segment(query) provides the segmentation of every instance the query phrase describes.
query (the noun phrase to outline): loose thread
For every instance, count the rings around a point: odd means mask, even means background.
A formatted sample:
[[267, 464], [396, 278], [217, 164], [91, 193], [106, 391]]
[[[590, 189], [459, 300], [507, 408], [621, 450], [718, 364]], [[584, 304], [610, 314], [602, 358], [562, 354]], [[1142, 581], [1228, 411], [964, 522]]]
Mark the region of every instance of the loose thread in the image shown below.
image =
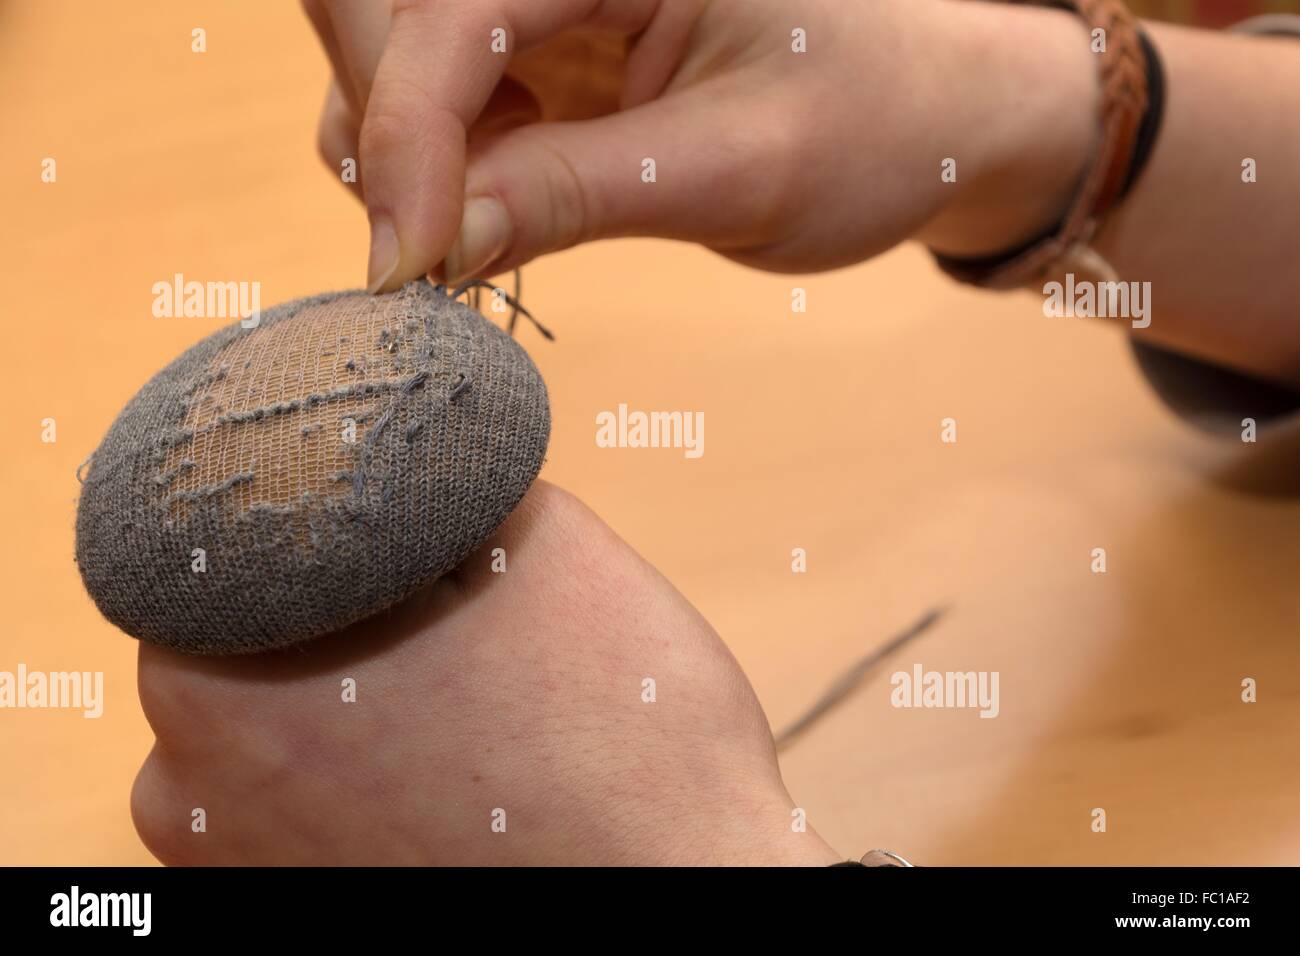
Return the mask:
[[457, 373], [457, 377], [449, 392], [448, 399], [449, 403], [454, 401], [466, 390], [470, 387], [472, 380], [465, 372]]
[[[500, 289], [500, 294], [513, 309], [506, 329], [513, 337], [518, 315], [523, 314], [547, 340], [554, 341], [556, 336], [536, 318], [519, 300], [522, 288], [522, 277], [521, 270], [515, 269], [515, 292], [514, 297]], [[447, 286], [439, 284], [434, 287], [453, 299], [459, 298], [467, 292], [473, 290], [475, 294], [470, 302], [477, 310], [480, 304], [479, 291], [484, 288], [493, 290], [494, 295], [499, 289], [485, 279], [471, 279], [462, 283], [453, 290], [449, 291]]]
[[926, 631], [946, 613], [949, 608], [939, 607], [930, 610], [910, 627], [864, 657], [841, 674], [810, 708], [774, 737], [777, 750], [783, 749], [812, 725], [851, 694], [873, 668], [885, 658]]

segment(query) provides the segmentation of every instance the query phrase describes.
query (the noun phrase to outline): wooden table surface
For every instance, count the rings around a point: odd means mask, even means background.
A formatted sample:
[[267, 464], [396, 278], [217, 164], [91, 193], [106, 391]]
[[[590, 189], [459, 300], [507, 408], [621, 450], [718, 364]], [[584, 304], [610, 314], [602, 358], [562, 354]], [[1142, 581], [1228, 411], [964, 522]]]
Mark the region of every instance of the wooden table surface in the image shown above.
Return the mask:
[[[757, 274], [690, 246], [626, 239], [552, 256], [527, 268], [526, 303], [560, 335], [552, 346], [524, 327], [520, 334], [550, 384], [555, 426], [545, 477], [579, 495], [675, 583], [729, 641], [776, 726], [803, 709], [840, 670], [937, 603], [949, 614], [782, 755], [787, 785], [812, 822], [846, 857], [883, 845], [926, 864], [1293, 863], [1300, 859], [1298, 796], [1300, 489], [1300, 436], [1282, 431], [1253, 446], [1201, 436], [1163, 410], [1135, 369], [1121, 334], [1095, 320], [1044, 318], [1033, 297], [984, 294], [947, 284], [915, 246], [836, 274], [797, 278]], [[296, 3], [29, 3], [0, 4], [0, 317], [9, 349], [0, 391], [0, 570], [6, 618], [0, 630], [0, 669], [104, 671], [107, 702], [99, 720], [60, 710], [0, 710], [0, 863], [148, 863], [128, 817], [128, 787], [152, 740], [134, 692], [135, 645], [101, 619], [83, 592], [72, 557], [77, 465], [92, 451], [119, 408], [155, 370], [222, 320], [152, 317], [152, 284], [172, 278], [261, 281], [264, 304], [361, 282], [367, 239], [363, 212], [314, 157], [314, 127], [327, 69]], [[673, 450], [598, 449], [595, 414], [618, 407], [705, 411], [706, 454], [694, 461]], [[892, 708], [888, 673], [920, 663], [926, 670], [999, 672], [1001, 714]], [[793, 547], [807, 549], [808, 573], [790, 573]], [[208, 52], [190, 52], [191, 28], [207, 29]], [[808, 312], [790, 312], [793, 286], [807, 289]], [[958, 442], [940, 442], [940, 421], [956, 419]], [[1258, 703], [1240, 701], [1244, 677], [1258, 681]], [[1107, 549], [1108, 573], [1090, 571], [1095, 547]], [[43, 158], [57, 160], [57, 182], [41, 182]], [[40, 441], [44, 418], [57, 420], [57, 441]], [[1091, 811], [1106, 809], [1107, 832], [1093, 833]]]

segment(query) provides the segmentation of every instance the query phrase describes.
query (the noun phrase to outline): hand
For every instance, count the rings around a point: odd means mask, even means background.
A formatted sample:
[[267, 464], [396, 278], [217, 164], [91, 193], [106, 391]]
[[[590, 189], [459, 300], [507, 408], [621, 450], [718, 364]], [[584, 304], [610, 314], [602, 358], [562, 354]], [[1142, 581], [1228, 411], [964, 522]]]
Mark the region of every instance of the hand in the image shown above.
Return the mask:
[[[1062, 109], [1061, 82], [1089, 92], [1096, 79], [1080, 22], [1066, 13], [943, 0], [619, 0], [397, 0], [390, 21], [384, 3], [304, 0], [335, 68], [336, 86], [322, 119], [320, 150], [336, 172], [344, 157], [357, 157], [372, 229], [369, 286], [384, 292], [428, 271], [448, 282], [505, 271], [542, 254], [596, 238], [639, 235], [693, 240], [745, 264], [776, 271], [811, 271], [852, 264], [910, 237], [961, 195], [967, 210], [954, 228], [961, 250], [974, 230], [990, 246], [1051, 220], [1065, 204], [1096, 124], [1079, 101], [1082, 119]], [[941, 161], [958, 158], [960, 186], [940, 181]], [[492, 52], [492, 30], [505, 29], [507, 53]], [[794, 51], [794, 29], [804, 30], [807, 53]], [[655, 182], [642, 181], [647, 158], [655, 162]]]
[[[500, 531], [459, 569], [390, 613], [297, 649], [241, 658], [197, 658], [141, 644], [139, 690], [157, 741], [135, 783], [131, 808], [140, 835], [152, 852], [168, 864], [827, 864], [839, 859], [813, 831], [796, 832], [766, 719], [744, 674], [717, 635], [677, 591], [574, 497], [538, 481]], [[492, 548], [505, 548], [507, 572], [492, 572]], [[192, 832], [195, 808], [206, 811], [206, 832]], [[343, 702], [342, 684], [355, 679], [355, 702]], [[642, 699], [647, 677], [655, 681], [655, 702]], [[493, 831], [495, 811], [504, 811], [505, 832]]]

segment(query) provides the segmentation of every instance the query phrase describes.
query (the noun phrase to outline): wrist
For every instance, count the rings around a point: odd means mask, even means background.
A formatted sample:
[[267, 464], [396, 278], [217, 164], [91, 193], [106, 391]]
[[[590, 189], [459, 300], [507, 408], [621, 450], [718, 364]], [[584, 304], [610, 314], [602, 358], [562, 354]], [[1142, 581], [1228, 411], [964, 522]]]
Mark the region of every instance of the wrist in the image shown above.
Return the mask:
[[775, 787], [741, 797], [678, 808], [654, 828], [658, 835], [647, 838], [642, 834], [640, 849], [635, 852], [635, 862], [653, 865], [725, 866], [826, 866], [844, 860], [808, 823], [805, 808], [796, 808], [779, 782]]
[[1098, 65], [1083, 21], [1069, 11], [1002, 4], [957, 2], [947, 2], [946, 36], [960, 75], [967, 79], [954, 92], [962, 101], [950, 112], [956, 117], [953, 156], [957, 161], [957, 178], [942, 209], [915, 236], [936, 251], [959, 256], [979, 256], [1016, 246], [1052, 228], [1065, 212], [1099, 138], [1099, 96]]
[[782, 786], [779, 793], [773, 793], [741, 816], [742, 826], [730, 833], [726, 847], [716, 845], [704, 851], [716, 861], [730, 865], [759, 866], [826, 866], [843, 860], [817, 832], [807, 820], [807, 809], [795, 807]]

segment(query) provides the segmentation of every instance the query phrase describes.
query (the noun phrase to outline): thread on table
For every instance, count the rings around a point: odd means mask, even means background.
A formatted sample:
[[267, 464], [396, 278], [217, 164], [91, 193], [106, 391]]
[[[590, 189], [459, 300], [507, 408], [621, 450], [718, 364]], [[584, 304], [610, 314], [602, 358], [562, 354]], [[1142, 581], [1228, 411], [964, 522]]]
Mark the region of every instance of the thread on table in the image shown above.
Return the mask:
[[826, 714], [858, 689], [870, 672], [887, 657], [931, 628], [950, 608], [940, 606], [932, 609], [907, 628], [845, 670], [807, 710], [774, 736], [777, 750], [784, 749]]

